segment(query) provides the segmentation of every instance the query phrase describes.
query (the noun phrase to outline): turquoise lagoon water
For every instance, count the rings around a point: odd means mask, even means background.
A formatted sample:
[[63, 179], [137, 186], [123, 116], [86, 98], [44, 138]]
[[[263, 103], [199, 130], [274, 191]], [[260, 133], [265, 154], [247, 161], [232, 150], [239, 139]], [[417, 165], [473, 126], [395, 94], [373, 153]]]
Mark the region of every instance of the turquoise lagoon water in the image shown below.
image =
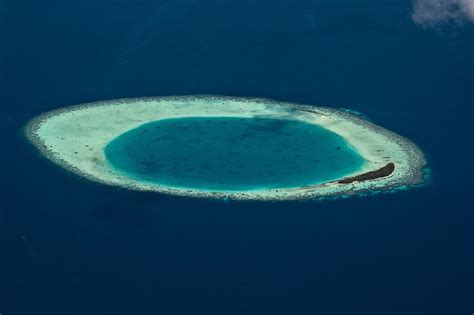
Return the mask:
[[292, 120], [260, 118], [213, 117], [189, 117], [158, 120], [129, 131], [112, 140], [105, 148], [106, 159], [117, 169], [136, 179], [176, 187], [209, 190], [244, 190], [268, 188], [296, 187], [304, 185], [315, 184], [342, 177], [360, 167], [363, 161], [360, 155], [348, 145], [343, 138], [319, 126]]

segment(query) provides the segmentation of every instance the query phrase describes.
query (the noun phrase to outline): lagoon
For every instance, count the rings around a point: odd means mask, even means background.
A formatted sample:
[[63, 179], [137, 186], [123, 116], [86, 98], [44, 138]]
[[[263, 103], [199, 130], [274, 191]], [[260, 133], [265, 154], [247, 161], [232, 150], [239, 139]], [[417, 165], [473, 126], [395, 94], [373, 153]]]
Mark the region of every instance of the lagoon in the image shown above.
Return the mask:
[[144, 124], [120, 135], [111, 141], [105, 148], [106, 158], [116, 169], [138, 180], [156, 183], [168, 186], [197, 189], [233, 191], [254, 189], [299, 187], [307, 185], [314, 185], [344, 177], [361, 167], [363, 159], [342, 137], [317, 125], [294, 120], [261, 118], [215, 117], [188, 117], [159, 120]]

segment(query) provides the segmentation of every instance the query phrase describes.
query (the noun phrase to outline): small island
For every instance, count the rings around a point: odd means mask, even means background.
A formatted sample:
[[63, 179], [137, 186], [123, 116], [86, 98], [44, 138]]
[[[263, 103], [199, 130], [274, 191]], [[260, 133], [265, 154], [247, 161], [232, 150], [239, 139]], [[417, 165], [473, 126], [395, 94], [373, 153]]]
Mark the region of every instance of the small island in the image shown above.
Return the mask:
[[363, 118], [346, 110], [282, 102], [266, 99], [258, 99], [203, 95], [197, 96], [155, 97], [114, 100], [83, 104], [59, 109], [39, 116], [30, 121], [25, 129], [26, 136], [47, 158], [76, 174], [100, 183], [134, 190], [149, 191], [182, 196], [242, 200], [280, 200], [313, 199], [395, 190], [401, 187], [420, 185], [423, 181], [423, 171], [426, 161], [420, 149], [410, 141]]
[[367, 181], [389, 176], [390, 175], [394, 172], [395, 168], [395, 167], [394, 163], [388, 163], [388, 164], [381, 168], [376, 170], [367, 172], [362, 174], [351, 177], [345, 178], [341, 180], [338, 181], [338, 183], [343, 184], [348, 184], [356, 182]]

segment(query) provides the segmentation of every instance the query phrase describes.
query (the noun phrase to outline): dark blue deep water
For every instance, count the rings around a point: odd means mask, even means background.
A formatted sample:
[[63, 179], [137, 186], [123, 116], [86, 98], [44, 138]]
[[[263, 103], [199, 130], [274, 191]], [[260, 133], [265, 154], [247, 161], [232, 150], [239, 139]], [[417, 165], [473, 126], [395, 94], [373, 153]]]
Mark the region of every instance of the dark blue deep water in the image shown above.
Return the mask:
[[[468, 22], [424, 30], [410, 19], [410, 0], [299, 0], [168, 0], [115, 1], [89, 0], [0, 0], [0, 128], [2, 177], [0, 193], [0, 311], [1, 315], [192, 314], [356, 314], [465, 315], [474, 312], [473, 157], [472, 123], [474, 98], [474, 26]], [[22, 137], [22, 127], [32, 117], [45, 111], [77, 103], [116, 98], [183, 94], [216, 94], [272, 98], [286, 101], [349, 108], [362, 112], [379, 124], [413, 140], [426, 152], [433, 176], [429, 186], [397, 193], [330, 201], [276, 203], [205, 201], [129, 191], [95, 184], [73, 176], [40, 157]]]
[[316, 125], [292, 120], [261, 118], [215, 117], [193, 117], [160, 120], [142, 125], [126, 132], [113, 139], [105, 148], [105, 155], [110, 164], [121, 173], [136, 180], [181, 188], [188, 188], [200, 190], [227, 191], [293, 187], [317, 184], [342, 178], [358, 170], [365, 160], [340, 136]]

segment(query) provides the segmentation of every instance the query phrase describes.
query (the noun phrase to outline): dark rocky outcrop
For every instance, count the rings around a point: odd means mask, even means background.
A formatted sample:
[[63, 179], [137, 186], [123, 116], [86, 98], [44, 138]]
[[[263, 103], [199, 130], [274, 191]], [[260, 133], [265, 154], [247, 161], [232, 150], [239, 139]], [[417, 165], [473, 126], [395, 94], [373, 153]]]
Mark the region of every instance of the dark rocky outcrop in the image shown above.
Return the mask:
[[388, 163], [388, 164], [381, 168], [377, 170], [364, 173], [356, 176], [345, 178], [341, 180], [338, 181], [338, 183], [343, 184], [349, 184], [349, 183], [365, 181], [388, 176], [394, 172], [395, 166], [393, 163]]

